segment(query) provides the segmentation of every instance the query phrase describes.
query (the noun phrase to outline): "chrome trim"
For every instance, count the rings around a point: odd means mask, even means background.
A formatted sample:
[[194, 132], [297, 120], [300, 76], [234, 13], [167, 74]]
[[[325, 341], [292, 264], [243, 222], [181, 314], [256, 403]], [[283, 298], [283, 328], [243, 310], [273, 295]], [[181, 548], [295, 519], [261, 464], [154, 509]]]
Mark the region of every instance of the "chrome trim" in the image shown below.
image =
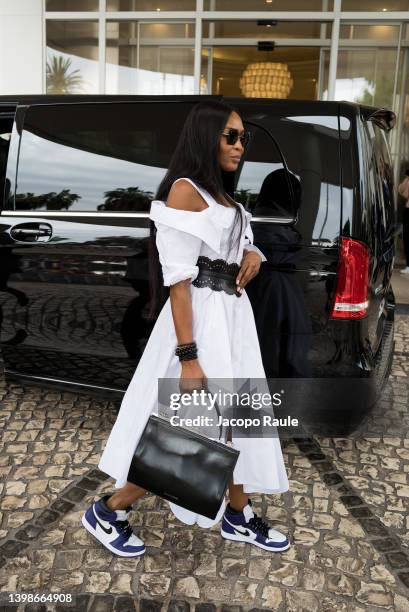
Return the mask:
[[30, 375], [15, 371], [4, 368], [5, 373], [15, 374], [15, 375], [20, 377], [24, 377], [28, 379], [34, 379], [42, 381], [60, 382], [66, 384], [74, 386], [79, 386], [87, 388], [99, 390], [119, 392], [124, 393], [124, 389], [118, 389], [114, 388], [97, 386], [84, 383], [69, 381], [63, 379], [59, 379], [55, 378]]
[[367, 309], [369, 305], [369, 301], [364, 301], [366, 302], [358, 303], [336, 303], [334, 309], [337, 312], [358, 312], [362, 310]]
[[2, 210], [0, 216], [23, 217], [42, 217], [46, 218], [51, 217], [111, 217], [119, 218], [122, 217], [126, 218], [130, 217], [141, 218], [149, 218], [149, 213], [136, 213], [128, 212], [130, 213], [94, 212], [87, 212], [83, 211], [79, 212], [47, 211], [12, 211]]
[[276, 217], [256, 216], [252, 216], [251, 221], [268, 222], [268, 223], [281, 224], [290, 225], [294, 223], [295, 219], [292, 217]]
[[[23, 217], [42, 217], [46, 218], [55, 217], [96, 217], [131, 218], [150, 218], [150, 213], [139, 212], [126, 212], [122, 213], [106, 212], [92, 212], [80, 211], [74, 212], [52, 211], [12, 211], [2, 210], [0, 212], [0, 216]], [[294, 217], [285, 217], [281, 218], [277, 217], [253, 216], [250, 221], [255, 221], [289, 225], [295, 222]]]

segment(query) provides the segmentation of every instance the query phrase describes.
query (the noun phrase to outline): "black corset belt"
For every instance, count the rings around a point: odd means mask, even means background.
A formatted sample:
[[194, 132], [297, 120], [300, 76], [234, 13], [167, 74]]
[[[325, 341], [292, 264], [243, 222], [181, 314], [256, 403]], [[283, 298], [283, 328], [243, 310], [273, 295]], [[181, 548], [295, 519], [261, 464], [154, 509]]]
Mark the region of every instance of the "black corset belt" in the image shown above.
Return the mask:
[[236, 290], [236, 278], [240, 269], [239, 263], [228, 263], [222, 259], [211, 259], [205, 256], [201, 255], [198, 259], [196, 264], [199, 268], [199, 274], [192, 283], [196, 287], [209, 287], [216, 291], [224, 291], [228, 294], [233, 294], [240, 298], [242, 294]]

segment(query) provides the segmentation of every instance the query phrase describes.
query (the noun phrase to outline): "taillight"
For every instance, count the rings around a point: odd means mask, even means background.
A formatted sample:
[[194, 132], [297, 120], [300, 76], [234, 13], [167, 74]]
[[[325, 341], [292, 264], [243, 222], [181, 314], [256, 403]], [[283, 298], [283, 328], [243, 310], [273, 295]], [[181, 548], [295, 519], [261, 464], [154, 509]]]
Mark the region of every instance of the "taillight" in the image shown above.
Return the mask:
[[360, 319], [366, 315], [369, 303], [368, 298], [370, 254], [369, 249], [361, 242], [348, 238], [341, 238], [340, 255], [337, 273], [337, 278], [334, 303], [330, 317], [340, 319]]

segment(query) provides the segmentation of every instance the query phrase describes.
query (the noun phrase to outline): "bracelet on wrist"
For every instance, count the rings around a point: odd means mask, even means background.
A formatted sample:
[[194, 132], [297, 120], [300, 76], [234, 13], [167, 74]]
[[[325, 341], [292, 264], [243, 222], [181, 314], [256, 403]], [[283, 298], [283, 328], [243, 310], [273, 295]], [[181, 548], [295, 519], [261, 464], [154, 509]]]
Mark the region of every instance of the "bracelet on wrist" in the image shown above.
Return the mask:
[[197, 358], [197, 346], [195, 340], [194, 342], [178, 345], [175, 351], [175, 355], [178, 356], [180, 361], [195, 359]]

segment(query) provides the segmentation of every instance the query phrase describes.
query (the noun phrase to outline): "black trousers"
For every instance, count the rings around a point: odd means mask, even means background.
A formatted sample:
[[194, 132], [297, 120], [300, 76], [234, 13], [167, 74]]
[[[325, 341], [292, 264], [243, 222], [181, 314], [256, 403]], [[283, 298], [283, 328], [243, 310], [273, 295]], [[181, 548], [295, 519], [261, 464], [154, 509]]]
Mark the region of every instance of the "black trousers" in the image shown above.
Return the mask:
[[405, 207], [403, 213], [403, 238], [406, 260], [406, 265], [409, 266], [409, 208]]

